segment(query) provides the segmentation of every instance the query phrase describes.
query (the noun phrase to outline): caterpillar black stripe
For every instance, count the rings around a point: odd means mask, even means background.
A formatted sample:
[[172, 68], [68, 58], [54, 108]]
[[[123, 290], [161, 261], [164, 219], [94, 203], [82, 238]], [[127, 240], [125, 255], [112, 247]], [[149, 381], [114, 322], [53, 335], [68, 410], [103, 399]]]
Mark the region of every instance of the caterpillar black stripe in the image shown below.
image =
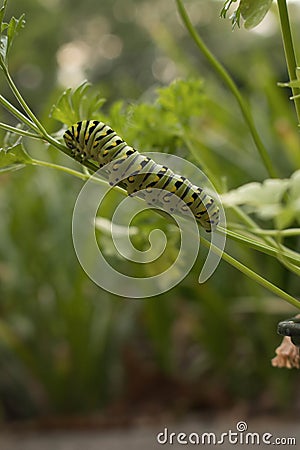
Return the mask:
[[[192, 184], [188, 179], [177, 174], [167, 167], [156, 163], [151, 159], [141, 154], [130, 146], [107, 125], [95, 120], [87, 120], [76, 123], [64, 133], [64, 139], [67, 146], [72, 152], [74, 158], [81, 161], [90, 159], [96, 161], [100, 167], [113, 162], [109, 180], [112, 185], [119, 184], [124, 187], [129, 195], [142, 191], [141, 195], [150, 205], [154, 206], [160, 203], [167, 206], [167, 210], [171, 212], [179, 210], [184, 213], [189, 208], [196, 219], [206, 231], [210, 232], [219, 222], [219, 209], [212, 198], [199, 187]], [[151, 195], [154, 189], [155, 195]]]

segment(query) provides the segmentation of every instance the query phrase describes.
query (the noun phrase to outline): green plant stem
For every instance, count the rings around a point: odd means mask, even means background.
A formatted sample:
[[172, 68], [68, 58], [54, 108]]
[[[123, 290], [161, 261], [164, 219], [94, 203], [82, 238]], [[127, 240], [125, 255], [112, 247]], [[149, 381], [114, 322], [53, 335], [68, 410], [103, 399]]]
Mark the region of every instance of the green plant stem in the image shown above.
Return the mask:
[[201, 236], [200, 238], [202, 242], [207, 249], [211, 248], [214, 252], [222, 257], [222, 259], [234, 267], [248, 277], [268, 290], [277, 296], [278, 296], [295, 307], [300, 309], [300, 301], [295, 298], [284, 291], [258, 274], [234, 258], [225, 252], [223, 252], [218, 248]]
[[239, 229], [243, 231], [263, 236], [274, 236], [274, 237], [278, 236], [278, 234], [284, 237], [299, 236], [300, 234], [300, 228], [294, 228], [281, 230], [271, 229], [251, 228], [251, 230], [249, 230], [239, 224], [232, 223], [231, 225], [227, 223], [228, 227], [230, 225], [235, 230]]
[[24, 111], [35, 125], [40, 131], [43, 135], [47, 135], [47, 133], [45, 129], [36, 117], [27, 104], [20, 93], [9, 73], [7, 66], [3, 65], [2, 67], [4, 74], [11, 89], [14, 95]]
[[[291, 81], [295, 79], [297, 75], [296, 74], [297, 63], [294, 48], [291, 31], [290, 23], [286, 1], [287, 0], [277, 0], [281, 29], [286, 61], [289, 77]], [[299, 89], [292, 87], [293, 99], [296, 111], [299, 124], [300, 122], [300, 106]]]
[[193, 26], [185, 9], [182, 0], [176, 0], [179, 13], [186, 27], [197, 46], [230, 90], [236, 99], [238, 103], [245, 121], [248, 126], [253, 139], [259, 153], [266, 169], [270, 177], [275, 178], [277, 174], [267, 151], [256, 129], [253, 118], [249, 110], [249, 108], [241, 94], [237, 86], [227, 71], [206, 46]]
[[[297, 253], [283, 246], [279, 253], [278, 247], [274, 248], [274, 247], [264, 243], [256, 241], [256, 240], [248, 236], [245, 236], [235, 232], [227, 229], [226, 231], [224, 230], [229, 238], [251, 248], [279, 259], [282, 256], [294, 263], [300, 265], [300, 255]], [[217, 228], [221, 231], [220, 227]]]
[[[278, 257], [278, 251], [274, 248], [265, 244], [258, 242], [251, 238], [246, 236], [242, 236], [232, 231], [228, 230], [224, 230], [219, 227], [219, 231], [227, 234], [229, 238], [239, 242], [263, 253], [267, 254], [274, 257]], [[62, 166], [48, 162], [35, 159], [31, 159], [31, 164], [54, 169], [70, 174], [77, 177], [83, 180], [87, 180], [91, 178], [91, 175], [87, 173], [82, 173], [64, 166]], [[286, 251], [282, 248], [282, 256], [288, 260], [297, 264], [300, 264], [300, 256]], [[107, 182], [99, 178], [94, 177], [94, 181], [106, 186]], [[118, 186], [113, 187], [123, 195], [127, 195], [125, 190]]]
[[[47, 133], [46, 134], [46, 135], [40, 138], [46, 141], [54, 147], [56, 148], [74, 160], [74, 158], [70, 150]], [[93, 173], [98, 171], [100, 169], [96, 165], [91, 162], [87, 160], [80, 161], [76, 160], [78, 162], [82, 165], [86, 167], [93, 172]]]
[[[30, 164], [53, 169], [63, 172], [81, 179], [85, 181], [91, 178], [92, 176], [91, 174], [79, 172], [73, 169], [71, 169], [67, 167], [58, 165], [50, 162], [39, 160], [32, 158]], [[99, 177], [93, 176], [93, 181], [100, 184], [105, 185], [107, 185], [107, 181], [104, 180]], [[127, 195], [126, 191], [120, 187], [118, 186], [114, 186], [114, 189], [123, 195]]]
[[6, 131], [7, 131], [26, 137], [34, 138], [35, 139], [39, 139], [41, 138], [40, 135], [32, 133], [29, 132], [20, 128], [17, 128], [0, 122], [0, 128]]
[[4, 107], [4, 108], [17, 118], [22, 122], [35, 131], [38, 132], [38, 129], [33, 122], [29, 119], [22, 113], [16, 108], [7, 100], [1, 95], [0, 96], [0, 102]]

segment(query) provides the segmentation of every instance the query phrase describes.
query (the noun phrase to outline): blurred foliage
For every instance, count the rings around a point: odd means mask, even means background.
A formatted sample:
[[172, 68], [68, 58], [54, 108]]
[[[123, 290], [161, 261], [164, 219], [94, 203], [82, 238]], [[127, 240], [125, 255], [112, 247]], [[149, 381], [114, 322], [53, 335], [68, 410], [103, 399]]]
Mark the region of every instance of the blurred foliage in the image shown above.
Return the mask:
[[[187, 278], [175, 289], [154, 299], [142, 301], [116, 298], [101, 290], [90, 281], [79, 265], [72, 245], [71, 226], [72, 209], [83, 182], [66, 175], [40, 167], [27, 167], [22, 171], [3, 174], [0, 179], [0, 269], [0, 396], [3, 418], [21, 418], [52, 413], [88, 412], [125, 399], [133, 406], [158, 396], [164, 407], [180, 412], [195, 408], [232, 406], [236, 403], [247, 401], [251, 410], [277, 411], [292, 404], [297, 394], [297, 373], [274, 370], [269, 363], [279, 339], [275, 333], [277, 320], [292, 313], [290, 309], [222, 262], [213, 278], [203, 285], [197, 285], [203, 254]], [[87, 114], [107, 121], [129, 142], [141, 150], [171, 152], [191, 160], [209, 172], [221, 192], [256, 181], [256, 188], [264, 192], [266, 175], [235, 102], [223, 86], [219, 84], [178, 21], [174, 1], [118, 0], [87, 1], [52, 0], [11, 0], [7, 14], [19, 17], [25, 10], [27, 24], [16, 44], [10, 64], [11, 71], [33, 110], [38, 112], [44, 124], [52, 131], [59, 129], [58, 119], [66, 124]], [[299, 139], [294, 112], [286, 91], [277, 87], [276, 82], [287, 78], [275, 15], [270, 11], [268, 25], [257, 32], [238, 31], [237, 36], [225, 22], [218, 19], [222, 3], [193, 0], [187, 2], [191, 16], [207, 42], [229, 69], [248, 98], [259, 130], [282, 177], [295, 181], [300, 162]], [[269, 279], [295, 295], [299, 295], [298, 279], [273, 259], [229, 242], [229, 250], [252, 267], [268, 274]], [[137, 246], [144, 249], [150, 229], [159, 225], [174, 240], [161, 264], [172, 260], [176, 237], [172, 228], [159, 216], [149, 214], [137, 220], [140, 233], [134, 237]], [[44, 160], [79, 168], [54, 149], [25, 138], [26, 148], [30, 154]], [[177, 390], [169, 397], [162, 395], [150, 373], [158, 374], [184, 386], [185, 395], [176, 403]], [[67, 93], [61, 96], [56, 109], [51, 109], [64, 88], [78, 86], [78, 102], [70, 103]], [[121, 194], [112, 191], [103, 212], [109, 220]], [[24, 151], [19, 144], [11, 150], [12, 164], [23, 164]], [[118, 265], [107, 237], [104, 251]], [[95, 85], [90, 91], [82, 83], [86, 77]], [[299, 238], [291, 237], [291, 247], [299, 249]], [[10, 93], [1, 84], [1, 93], [10, 99]], [[187, 80], [168, 85], [178, 76]], [[295, 9], [294, 20], [299, 19], [299, 10]], [[145, 266], [148, 276], [154, 268]]]

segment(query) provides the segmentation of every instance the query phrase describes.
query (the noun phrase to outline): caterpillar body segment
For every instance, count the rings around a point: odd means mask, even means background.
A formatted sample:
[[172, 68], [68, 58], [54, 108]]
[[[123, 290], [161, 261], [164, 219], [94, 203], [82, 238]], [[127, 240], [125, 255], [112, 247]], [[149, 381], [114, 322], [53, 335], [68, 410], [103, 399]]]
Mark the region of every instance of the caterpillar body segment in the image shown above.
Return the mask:
[[199, 187], [194, 185], [186, 178], [175, 173], [167, 167], [156, 163], [151, 159], [141, 154], [130, 146], [107, 125], [95, 120], [85, 120], [72, 125], [64, 134], [65, 143], [77, 160], [94, 160], [100, 168], [111, 162], [112, 166], [109, 171], [109, 181], [111, 185], [121, 184], [126, 190], [129, 195], [134, 195], [142, 191], [142, 196], [148, 204], [153, 206], [161, 204], [170, 212], [179, 211], [183, 213], [189, 209], [203, 228], [209, 232], [219, 224], [219, 209], [214, 200]]

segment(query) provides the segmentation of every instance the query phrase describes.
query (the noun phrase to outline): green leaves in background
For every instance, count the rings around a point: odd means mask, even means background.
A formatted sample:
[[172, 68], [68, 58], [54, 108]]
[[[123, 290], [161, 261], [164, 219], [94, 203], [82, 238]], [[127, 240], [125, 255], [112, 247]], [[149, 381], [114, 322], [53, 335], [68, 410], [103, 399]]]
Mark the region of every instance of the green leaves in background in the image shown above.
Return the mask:
[[193, 128], [193, 119], [198, 119], [204, 114], [204, 101], [205, 95], [202, 79], [193, 79], [182, 80], [178, 79], [166, 87], [161, 88], [156, 91], [157, 97], [155, 101], [151, 103], [142, 103], [130, 106], [128, 113], [129, 114], [133, 125], [132, 132], [128, 137], [129, 142], [137, 142], [140, 147], [140, 152], [144, 149], [153, 149], [157, 148], [161, 151], [169, 151], [174, 154], [178, 146], [176, 140], [182, 138], [186, 135], [187, 131]]
[[201, 115], [203, 111], [203, 99], [204, 97], [203, 80], [199, 79], [191, 79], [189, 80], [177, 80], [173, 82], [167, 87], [158, 89], [158, 93], [159, 97], [158, 102], [161, 108], [167, 111], [174, 112], [177, 118], [184, 120], [186, 116], [189, 118]]
[[78, 121], [86, 119], [93, 119], [95, 115], [105, 102], [105, 99], [101, 98], [99, 94], [87, 95], [87, 92], [91, 86], [89, 82], [84, 82], [77, 88], [75, 90], [70, 88], [63, 92], [63, 93], [57, 102], [53, 107], [51, 113], [51, 117], [69, 126], [72, 125]]
[[254, 182], [246, 184], [234, 190], [232, 190], [222, 196], [222, 200], [225, 206], [230, 207], [240, 205], [244, 205], [249, 213], [254, 213], [260, 218], [265, 220], [270, 219], [274, 219], [277, 229], [281, 229], [292, 225], [295, 220], [300, 224], [300, 201], [299, 197], [300, 187], [300, 170], [298, 170], [288, 179], [268, 179], [261, 183]]
[[[247, 30], [253, 28], [259, 24], [263, 19], [269, 10], [272, 4], [272, 0], [240, 0], [238, 8], [236, 9], [230, 17], [233, 26], [237, 25], [240, 26], [240, 17], [244, 18], [244, 26]], [[230, 7], [232, 3], [236, 2], [238, 0], [227, 0], [221, 12], [221, 17], [225, 18]]]
[[3, 22], [5, 11], [7, 4], [7, 0], [6, 0], [0, 10], [0, 29], [1, 33], [0, 40], [0, 66], [7, 65], [7, 57], [12, 45], [15, 38], [19, 32], [25, 25], [24, 14], [21, 15], [19, 19], [12, 17], [9, 23]]

